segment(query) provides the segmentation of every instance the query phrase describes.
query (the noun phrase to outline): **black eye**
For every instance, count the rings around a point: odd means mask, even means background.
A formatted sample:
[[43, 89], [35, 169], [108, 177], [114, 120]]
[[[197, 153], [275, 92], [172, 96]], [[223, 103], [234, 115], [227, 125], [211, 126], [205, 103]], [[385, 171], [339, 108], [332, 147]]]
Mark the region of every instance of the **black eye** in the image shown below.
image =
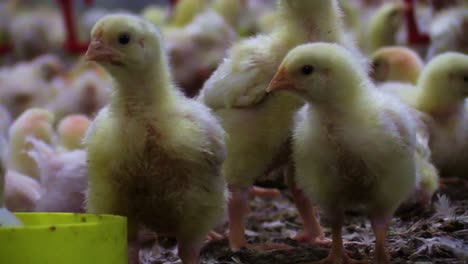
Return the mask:
[[463, 78], [464, 82], [467, 82], [468, 84], [468, 76], [464, 76]]
[[310, 65], [306, 65], [301, 68], [301, 73], [304, 75], [309, 75], [313, 73], [314, 71], [314, 67]]
[[131, 39], [129, 34], [127, 33], [120, 33], [118, 37], [118, 41], [121, 45], [125, 45], [129, 43]]

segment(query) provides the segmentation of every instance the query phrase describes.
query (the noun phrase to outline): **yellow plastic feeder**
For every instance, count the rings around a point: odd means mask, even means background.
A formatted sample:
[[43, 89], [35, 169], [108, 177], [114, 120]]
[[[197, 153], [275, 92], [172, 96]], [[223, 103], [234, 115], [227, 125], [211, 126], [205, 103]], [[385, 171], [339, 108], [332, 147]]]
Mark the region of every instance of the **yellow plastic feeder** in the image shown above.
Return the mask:
[[0, 227], [0, 264], [89, 264], [93, 263], [100, 264], [127, 264], [127, 239], [126, 218], [117, 216], [64, 213], [17, 213], [16, 215], [25, 225], [18, 227]]

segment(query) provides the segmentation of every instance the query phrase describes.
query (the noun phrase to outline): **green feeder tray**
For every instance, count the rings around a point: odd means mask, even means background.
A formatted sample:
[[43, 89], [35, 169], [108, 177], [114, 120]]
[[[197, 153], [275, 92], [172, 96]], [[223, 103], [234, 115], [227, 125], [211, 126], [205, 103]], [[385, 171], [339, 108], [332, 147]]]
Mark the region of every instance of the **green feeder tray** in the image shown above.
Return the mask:
[[0, 227], [0, 263], [5, 264], [88, 264], [94, 263], [99, 264], [127, 264], [127, 239], [126, 218], [117, 216], [64, 213], [16, 213], [15, 215], [23, 222], [25, 226], [11, 227]]

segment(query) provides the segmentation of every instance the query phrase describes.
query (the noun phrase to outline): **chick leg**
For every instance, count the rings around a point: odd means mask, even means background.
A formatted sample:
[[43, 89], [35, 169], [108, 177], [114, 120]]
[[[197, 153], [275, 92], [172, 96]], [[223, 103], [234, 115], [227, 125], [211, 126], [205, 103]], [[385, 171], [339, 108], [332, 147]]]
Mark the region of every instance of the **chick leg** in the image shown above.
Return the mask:
[[386, 235], [391, 217], [378, 215], [372, 215], [371, 220], [372, 227], [376, 238], [375, 253], [374, 260], [375, 258], [375, 263], [382, 264], [390, 264], [390, 260], [386, 250], [386, 245], [385, 238], [386, 240]]
[[254, 245], [248, 244], [245, 238], [244, 231], [245, 233], [245, 218], [248, 211], [248, 206], [249, 188], [235, 186], [230, 184], [228, 187], [231, 194], [231, 198], [228, 204], [229, 230], [229, 237], [230, 247], [232, 251], [239, 251], [242, 247], [248, 248], [252, 250], [257, 250], [261, 251], [265, 250], [290, 249], [290, 247], [286, 245], [278, 244], [268, 244]]
[[249, 189], [251, 188], [245, 187], [240, 187], [232, 185], [227, 186], [232, 197], [229, 199], [228, 206], [229, 230], [229, 240], [230, 246], [232, 251], [239, 251], [243, 247], [247, 245], [247, 242], [244, 235], [245, 227], [245, 219], [248, 209], [248, 205]]
[[308, 197], [306, 197], [302, 190], [297, 187], [294, 177], [294, 172], [290, 169], [286, 176], [286, 181], [291, 192], [292, 193], [294, 202], [298, 210], [300, 217], [302, 221], [304, 230], [303, 234], [296, 236], [294, 239], [301, 242], [307, 242], [313, 245], [321, 245], [330, 246], [331, 241], [325, 237], [319, 222], [316, 216], [316, 211], [314, 206]]
[[366, 264], [370, 262], [366, 261], [354, 260], [347, 256], [343, 245], [342, 234], [343, 217], [343, 213], [335, 212], [331, 220], [332, 238], [332, 247], [328, 256], [328, 257], [320, 261], [313, 263], [318, 264], [344, 264], [342, 263], [351, 264]]
[[178, 245], [178, 254], [183, 264], [199, 264], [200, 262], [200, 252], [202, 247], [203, 241], [204, 236], [201, 236], [201, 237], [193, 239], [194, 238], [177, 237]]

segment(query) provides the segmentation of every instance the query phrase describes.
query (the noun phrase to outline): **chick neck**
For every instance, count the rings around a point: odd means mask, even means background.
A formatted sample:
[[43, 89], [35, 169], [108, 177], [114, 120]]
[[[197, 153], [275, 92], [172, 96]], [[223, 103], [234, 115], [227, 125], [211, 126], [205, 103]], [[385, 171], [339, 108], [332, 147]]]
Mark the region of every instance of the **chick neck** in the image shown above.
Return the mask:
[[284, 1], [280, 1], [278, 8], [278, 13], [280, 20], [276, 29], [273, 34], [277, 38], [290, 44], [293, 46], [308, 42], [342, 42], [343, 31], [341, 13], [340, 9], [337, 2], [333, 0], [316, 6], [312, 13], [309, 8], [304, 8], [292, 7]]
[[144, 71], [127, 71], [122, 74], [114, 75], [115, 90], [111, 98], [110, 110], [116, 112], [125, 114], [125, 115], [134, 117], [148, 113], [153, 114], [159, 112], [163, 112], [173, 106], [177, 94], [172, 85], [168, 64], [162, 58], [162, 60], [145, 69]]

